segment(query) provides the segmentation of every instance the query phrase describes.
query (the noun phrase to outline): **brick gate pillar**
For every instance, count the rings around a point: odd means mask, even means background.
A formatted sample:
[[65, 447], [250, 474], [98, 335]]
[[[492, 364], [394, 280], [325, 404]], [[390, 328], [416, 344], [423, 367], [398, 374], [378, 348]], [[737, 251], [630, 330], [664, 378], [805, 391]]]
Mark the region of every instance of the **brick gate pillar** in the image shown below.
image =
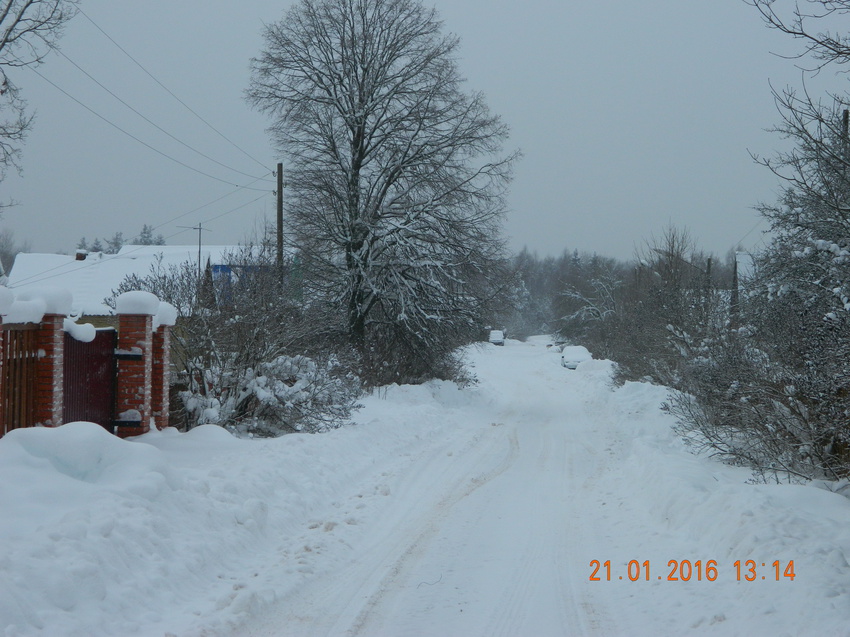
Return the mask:
[[152, 398], [152, 413], [157, 429], [161, 430], [169, 425], [169, 403], [170, 358], [171, 328], [167, 325], [161, 325], [153, 334]]
[[[118, 370], [116, 385], [116, 411], [115, 433], [120, 437], [140, 435], [149, 431], [152, 414], [151, 392], [152, 384], [153, 356], [152, 316], [156, 311], [154, 306], [150, 314], [122, 312], [121, 301], [123, 295], [118, 300], [119, 327], [117, 356]], [[137, 311], [140, 303], [127, 303]], [[129, 294], [139, 295], [148, 293], [134, 292]]]
[[63, 411], [63, 390], [64, 332], [63, 327], [64, 315], [58, 314], [45, 314], [36, 333], [36, 343], [39, 351], [36, 366], [36, 407], [35, 420], [36, 424], [49, 427], [54, 427], [62, 424]]
[[[6, 338], [5, 333], [0, 326], [0, 437], [5, 434], [8, 423], [6, 422], [5, 387], [5, 375], [3, 365], [5, 358]], [[14, 293], [6, 287], [0, 287], [0, 319], [4, 319], [10, 309], [14, 299]]]
[[6, 434], [8, 424], [6, 421], [7, 406], [5, 403], [6, 399], [5, 388], [5, 371], [3, 366], [5, 358], [6, 338], [6, 331], [0, 327], [0, 437]]

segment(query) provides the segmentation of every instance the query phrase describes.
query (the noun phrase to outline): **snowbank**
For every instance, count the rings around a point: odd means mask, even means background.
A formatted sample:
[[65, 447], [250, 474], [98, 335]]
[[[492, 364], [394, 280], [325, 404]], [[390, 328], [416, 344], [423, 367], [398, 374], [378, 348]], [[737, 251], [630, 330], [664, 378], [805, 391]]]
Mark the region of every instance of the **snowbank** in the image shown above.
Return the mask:
[[[410, 519], [438, 488], [470, 483], [463, 464], [477, 477], [475, 461], [499, 456], [470, 454], [485, 441], [496, 451], [525, 428], [544, 427], [547, 437], [563, 431], [564, 442], [528, 462], [532, 477], [537, 463], [570, 462], [563, 494], [580, 513], [558, 535], [557, 546], [537, 546], [549, 556], [572, 550], [580, 566], [562, 575], [570, 586], [556, 593], [577, 607], [609, 608], [619, 621], [606, 635], [846, 634], [850, 619], [850, 565], [850, 505], [845, 497], [809, 486], [747, 485], [748, 472], [690, 455], [670, 429], [671, 419], [659, 411], [664, 389], [636, 382], [611, 390], [609, 361], [587, 361], [575, 371], [564, 370], [545, 347], [515, 343], [512, 347], [472, 349], [468, 355], [481, 384], [465, 391], [445, 382], [383, 388], [365, 398], [356, 425], [320, 435], [295, 434], [272, 440], [239, 440], [217, 426], [201, 426], [183, 435], [169, 429], [122, 441], [89, 422], [13, 431], [0, 440], [0, 630], [7, 637], [240, 634], [240, 626], [313, 581], [322, 582], [389, 538], [395, 520]], [[610, 560], [616, 570], [632, 560], [653, 560], [653, 582], [588, 582], [590, 559]], [[750, 560], [796, 562], [796, 580], [735, 582], [733, 562]], [[666, 576], [668, 560], [718, 560], [718, 582], [671, 582], [654, 580], [655, 573]], [[429, 609], [429, 620], [458, 616], [457, 607]], [[526, 522], [503, 520], [506, 533]]]

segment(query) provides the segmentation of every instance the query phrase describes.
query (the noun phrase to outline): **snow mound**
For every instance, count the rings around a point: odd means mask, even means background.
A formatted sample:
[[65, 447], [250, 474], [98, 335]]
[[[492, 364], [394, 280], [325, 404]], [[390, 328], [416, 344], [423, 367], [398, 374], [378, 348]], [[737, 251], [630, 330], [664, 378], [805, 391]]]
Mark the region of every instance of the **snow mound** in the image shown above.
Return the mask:
[[225, 429], [219, 426], [207, 424], [195, 427], [185, 434], [186, 439], [195, 442], [201, 441], [206, 442], [221, 443], [225, 444], [233, 442], [234, 436]]
[[614, 363], [609, 360], [600, 360], [590, 359], [580, 363], [575, 371], [585, 374], [591, 374], [595, 376], [609, 376], [613, 373]]
[[23, 470], [35, 467], [48, 472], [39, 474], [39, 480], [68, 478], [82, 482], [113, 487], [124, 484], [131, 484], [153, 472], [166, 475], [168, 468], [161, 454], [151, 447], [131, 444], [111, 434], [97, 424], [86, 422], [72, 422], [57, 428], [43, 428], [39, 427], [13, 430], [0, 440], [0, 465], [5, 467], [16, 464]]

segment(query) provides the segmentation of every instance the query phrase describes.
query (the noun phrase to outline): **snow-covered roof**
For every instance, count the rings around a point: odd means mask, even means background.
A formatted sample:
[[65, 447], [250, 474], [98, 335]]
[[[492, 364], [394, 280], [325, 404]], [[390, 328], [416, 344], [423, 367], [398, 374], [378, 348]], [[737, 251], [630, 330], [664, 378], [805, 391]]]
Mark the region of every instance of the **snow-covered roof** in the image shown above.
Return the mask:
[[[163, 268], [187, 262], [197, 264], [199, 252], [197, 245], [167, 246], [145, 246], [129, 245], [123, 247], [117, 254], [89, 253], [84, 260], [78, 260], [75, 256], [51, 254], [23, 253], [17, 255], [7, 285], [17, 294], [46, 287], [67, 289], [73, 296], [72, 312], [76, 314], [95, 315], [114, 314], [104, 302], [128, 275], [145, 276], [151, 272], [151, 268], [160, 257]], [[239, 250], [238, 246], [202, 246], [200, 254], [202, 264], [220, 265], [225, 264], [226, 256]]]

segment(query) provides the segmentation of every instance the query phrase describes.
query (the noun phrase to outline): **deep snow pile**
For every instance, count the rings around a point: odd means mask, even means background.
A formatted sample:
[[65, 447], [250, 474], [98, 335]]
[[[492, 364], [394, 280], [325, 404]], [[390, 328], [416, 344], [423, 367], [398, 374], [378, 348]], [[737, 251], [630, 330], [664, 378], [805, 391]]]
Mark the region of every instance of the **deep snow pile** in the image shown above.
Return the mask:
[[[329, 576], [391, 533], [391, 520], [409, 517], [464, 460], [464, 452], [481, 441], [509, 435], [511, 427], [533, 426], [526, 414], [547, 407], [559, 415], [577, 451], [594, 449], [607, 459], [591, 476], [578, 474], [572, 492], [582, 532], [565, 529], [564, 536], [584, 539], [572, 548], [583, 569], [569, 575], [585, 600], [618, 617], [606, 634], [850, 634], [850, 500], [814, 486], [747, 485], [748, 473], [689, 455], [671, 431], [671, 419], [659, 411], [664, 389], [632, 382], [614, 391], [609, 385], [610, 363], [590, 360], [571, 372], [536, 340], [527, 345], [509, 341], [504, 349], [489, 345], [468, 354], [482, 383], [464, 391], [447, 382], [386, 388], [367, 398], [354, 426], [319, 435], [297, 434], [269, 440], [241, 440], [214, 426], [202, 426], [186, 434], [166, 430], [123, 442], [91, 423], [73, 423], [57, 429], [15, 430], [0, 440], [0, 630], [5, 637], [32, 635], [148, 635], [234, 635], [250, 616], [268, 610], [310, 581]], [[625, 582], [616, 580], [630, 560], [652, 560], [653, 574], [667, 576], [669, 559], [717, 560], [721, 575], [716, 582]], [[733, 561], [795, 560], [795, 580], [736, 582]], [[611, 560], [616, 582], [588, 582], [590, 559]]]
[[[462, 400], [453, 384], [433, 383], [424, 387], [391, 387], [367, 402], [373, 406], [360, 414], [361, 425], [318, 435], [301, 434], [263, 440], [239, 440], [217, 426], [206, 425], [181, 435], [175, 431], [154, 432], [130, 441], [119, 440], [92, 423], [70, 423], [57, 429], [15, 430], [0, 440], [0, 633], [7, 637], [22, 635], [128, 635], [199, 634], [203, 627], [231, 626], [312, 574], [333, 568], [335, 557], [304, 550], [303, 532], [340, 526], [357, 536], [358, 517], [368, 513], [371, 499], [385, 500], [392, 487], [381, 476], [435, 438], [457, 439], [473, 435], [478, 419], [453, 418], [447, 403]], [[339, 503], [357, 493], [357, 511], [341, 510]], [[269, 563], [270, 554], [291, 558]]]

